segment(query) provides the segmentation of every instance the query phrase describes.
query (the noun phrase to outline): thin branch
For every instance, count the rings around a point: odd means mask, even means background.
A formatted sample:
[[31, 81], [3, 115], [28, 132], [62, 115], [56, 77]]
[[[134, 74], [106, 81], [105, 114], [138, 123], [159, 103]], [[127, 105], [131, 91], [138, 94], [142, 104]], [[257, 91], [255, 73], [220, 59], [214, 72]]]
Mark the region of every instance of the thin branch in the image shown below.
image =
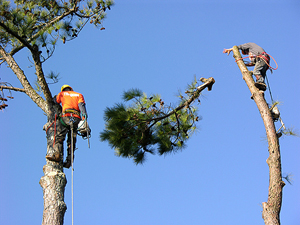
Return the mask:
[[26, 93], [25, 89], [13, 87], [5, 86], [0, 86], [0, 90], [4, 89], [13, 90], [14, 91]]
[[44, 73], [42, 69], [42, 64], [40, 60], [40, 53], [38, 48], [39, 47], [35, 45], [32, 51], [31, 50], [34, 61], [36, 73], [38, 80], [38, 82], [41, 87], [43, 93], [47, 102], [50, 102], [52, 99], [52, 95], [48, 85], [46, 81]]
[[[12, 56], [25, 47], [27, 47], [30, 49], [31, 49], [31, 45], [29, 43], [33, 40], [39, 37], [41, 32], [43, 32], [55, 23], [59, 21], [73, 13], [76, 12], [76, 7], [73, 7], [72, 9], [55, 18], [51, 21], [47, 23], [44, 23], [38, 26], [32, 28], [34, 29], [38, 29], [41, 27], [43, 27], [40, 31], [36, 33], [26, 40], [25, 40], [16, 33], [11, 30], [4, 24], [0, 22], [0, 26], [1, 26], [10, 34], [18, 39], [22, 44], [23, 45], [14, 48], [9, 54]], [[3, 63], [2, 61], [1, 64]]]
[[29, 43], [29, 42], [24, 39], [25, 38], [20, 37], [17, 33], [13, 31], [9, 28], [3, 23], [0, 20], [0, 26], [8, 33], [16, 38], [25, 46], [29, 49], [33, 48], [32, 47]]

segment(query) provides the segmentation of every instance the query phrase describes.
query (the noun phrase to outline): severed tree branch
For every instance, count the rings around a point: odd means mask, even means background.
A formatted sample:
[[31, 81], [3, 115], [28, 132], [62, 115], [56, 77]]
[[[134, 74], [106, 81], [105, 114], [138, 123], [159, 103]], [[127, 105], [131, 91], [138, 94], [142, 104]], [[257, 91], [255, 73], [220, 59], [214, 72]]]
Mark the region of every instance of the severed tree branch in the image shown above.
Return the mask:
[[202, 91], [206, 88], [208, 88], [208, 92], [212, 90], [212, 87], [215, 82], [214, 78], [212, 77], [211, 77], [207, 79], [205, 78], [200, 78], [200, 82], [201, 80], [203, 83], [202, 85], [198, 86], [196, 91], [194, 92], [192, 97], [176, 108], [174, 109], [169, 113], [163, 116], [155, 118], [156, 119], [150, 119], [148, 120], [149, 122], [153, 120], [155, 121], [146, 129], [149, 129], [154, 126], [157, 122], [162, 120], [172, 115], [177, 113], [177, 112], [185, 107], [189, 107], [195, 99], [197, 99]]
[[173, 114], [177, 112], [185, 107], [188, 107], [194, 100], [198, 98], [201, 92], [207, 87], [210, 92], [212, 88], [212, 86], [215, 82], [214, 78], [212, 77], [211, 77], [207, 79], [205, 78], [200, 78], [200, 81], [205, 82], [202, 85], [198, 86], [196, 91], [194, 92], [192, 97], [179, 106], [173, 110], [168, 114], [162, 117], [156, 118], [157, 120], [161, 120], [168, 117]]

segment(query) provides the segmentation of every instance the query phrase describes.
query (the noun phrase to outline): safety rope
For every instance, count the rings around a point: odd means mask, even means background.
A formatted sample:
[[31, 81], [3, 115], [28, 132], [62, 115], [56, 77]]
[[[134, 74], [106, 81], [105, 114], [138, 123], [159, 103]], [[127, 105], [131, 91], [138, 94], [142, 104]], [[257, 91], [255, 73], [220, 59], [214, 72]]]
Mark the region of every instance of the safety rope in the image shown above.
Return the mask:
[[273, 105], [273, 103], [274, 103], [272, 95], [271, 90], [267, 76], [266, 74], [265, 78], [266, 76], [266, 79], [269, 91], [271, 100]]
[[56, 124], [57, 118], [57, 114], [55, 114], [55, 119], [54, 123], [55, 121], [54, 125], [55, 123], [54, 128], [54, 135], [53, 148], [54, 148], [56, 136]]
[[[72, 194], [72, 225], [74, 224], [74, 175], [73, 160], [74, 154], [73, 150], [74, 152], [73, 137], [73, 121], [71, 123], [71, 164], [72, 172], [71, 170], [72, 178], [71, 192]], [[72, 119], [73, 120], [73, 116]]]
[[[71, 188], [72, 206], [72, 225], [74, 225], [74, 169], [73, 165], [74, 153], [74, 148], [73, 139], [74, 129], [73, 125], [75, 121], [72, 113], [69, 113], [72, 115], [70, 116], [71, 120], [70, 126], [71, 128], [71, 169], [72, 169], [71, 173], [72, 179], [71, 183]], [[54, 124], [54, 135], [53, 148], [55, 144], [56, 128], [57, 118], [57, 114], [55, 114], [55, 120], [48, 126], [46, 130], [46, 134], [51, 126]], [[84, 122], [85, 124], [87, 119], [85, 115], [84, 120], [84, 121], [80, 127], [78, 127], [76, 131], [82, 126], [84, 126]], [[68, 126], [59, 116], [60, 121], [63, 125], [67, 127]]]
[[[71, 156], [72, 176], [71, 193], [72, 191], [72, 225], [74, 224], [74, 172], [73, 164], [74, 152], [73, 137], [74, 127], [73, 129], [74, 119], [72, 113], [71, 115], [71, 125], [70, 123], [71, 131]], [[46, 130], [46, 135], [50, 127], [54, 124], [54, 135], [53, 148], [55, 144], [56, 128], [57, 118], [57, 114], [55, 114], [55, 120], [48, 126]], [[65, 126], [67, 126], [67, 124], [65, 124], [61, 118], [60, 116], [60, 122]]]
[[266, 59], [265, 61], [265, 58], [259, 55], [260, 56], [256, 56], [258, 57], [264, 60], [264, 61], [268, 66], [270, 68], [274, 70], [277, 70], [278, 69], [278, 65], [276, 61], [272, 56], [267, 53], [264, 54], [266, 54], [270, 57], [272, 58], [276, 65], [276, 68], [271, 67], [267, 61]]
[[[270, 54], [266, 53], [264, 54], [266, 54], [273, 59], [276, 65], [276, 68], [271, 67], [270, 65], [264, 57], [259, 55], [260, 56], [255, 56], [262, 59], [268, 66], [270, 68], [273, 70], [277, 70], [278, 69], [278, 65], [276, 61]], [[243, 57], [236, 60], [234, 61], [236, 62], [240, 60], [247, 59], [245, 58], [249, 58], [252, 56], [245, 56], [247, 57]]]

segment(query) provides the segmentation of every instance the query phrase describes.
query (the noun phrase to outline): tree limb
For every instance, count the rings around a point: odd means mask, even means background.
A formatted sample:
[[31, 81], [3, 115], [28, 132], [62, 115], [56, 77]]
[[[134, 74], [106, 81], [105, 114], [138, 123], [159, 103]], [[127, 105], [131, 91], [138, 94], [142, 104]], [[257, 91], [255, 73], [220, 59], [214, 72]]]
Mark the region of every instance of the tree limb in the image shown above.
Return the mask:
[[204, 82], [202, 85], [198, 86], [196, 91], [194, 92], [192, 97], [186, 101], [184, 103], [173, 110], [168, 114], [164, 117], [167, 117], [171, 115], [185, 107], [189, 106], [194, 100], [198, 98], [201, 92], [206, 88], [208, 88], [209, 92], [212, 88], [212, 86], [215, 82], [214, 78], [212, 77], [211, 77], [207, 79], [203, 78], [200, 78], [201, 81]]
[[15, 32], [8, 28], [5, 24], [0, 21], [0, 26], [8, 33], [19, 40], [21, 43], [29, 49], [30, 49], [31, 51], [32, 47], [29, 42], [25, 40], [25, 39], [21, 37]]
[[[201, 92], [207, 87], [210, 92], [215, 81], [213, 77], [211, 77], [207, 79], [205, 78], [200, 78], [200, 81], [204, 82], [202, 85], [198, 86], [196, 91], [194, 92], [192, 97], [176, 108], [169, 113], [161, 117], [158, 117], [154, 119], [156, 121], [148, 128], [150, 128], [156, 124], [159, 121], [168, 117], [177, 112], [185, 107], [188, 107], [194, 100], [198, 98]], [[150, 120], [152, 120], [151, 118]]]
[[[12, 56], [25, 47], [29, 48], [31, 51], [32, 45], [31, 47], [30, 42], [34, 40], [40, 36], [40, 33], [44, 32], [47, 29], [55, 23], [59, 21], [73, 13], [76, 12], [76, 8], [75, 5], [72, 9], [66, 12], [59, 16], [54, 18], [54, 19], [47, 23], [40, 24], [39, 26], [33, 27], [33, 31], [35, 29], [42, 29], [38, 32], [36, 33], [26, 40], [18, 35], [18, 34], [8, 28], [4, 23], [0, 22], [0, 26], [4, 28], [4, 30], [19, 40], [22, 44], [23, 45], [13, 48], [9, 54]], [[1, 65], [3, 62], [0, 63]]]
[[38, 77], [38, 82], [41, 87], [43, 93], [47, 102], [51, 102], [52, 100], [52, 95], [48, 85], [46, 81], [44, 73], [42, 69], [42, 64], [40, 60], [40, 53], [37, 45], [36, 44], [33, 48], [33, 50], [31, 51], [34, 61], [36, 71], [37, 79]]
[[14, 91], [26, 93], [25, 89], [13, 87], [7, 86], [0, 86], [0, 90], [4, 89], [13, 90]]
[[24, 88], [25, 92], [46, 114], [47, 112], [47, 108], [45, 102], [45, 100], [38, 94], [36, 92], [32, 87], [24, 73], [19, 66], [15, 61], [13, 57], [6, 52], [2, 47], [0, 44], [0, 53], [7, 63], [12, 70], [16, 75], [20, 82]]

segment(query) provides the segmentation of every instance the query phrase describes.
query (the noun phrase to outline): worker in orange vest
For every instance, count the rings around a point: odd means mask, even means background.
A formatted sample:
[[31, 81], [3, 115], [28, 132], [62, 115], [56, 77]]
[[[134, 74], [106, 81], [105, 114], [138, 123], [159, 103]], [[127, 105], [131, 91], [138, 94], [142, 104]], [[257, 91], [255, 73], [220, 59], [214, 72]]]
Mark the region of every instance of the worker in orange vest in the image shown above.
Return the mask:
[[[83, 95], [77, 92], [73, 91], [72, 87], [68, 85], [63, 85], [61, 88], [61, 92], [57, 95], [55, 99], [57, 103], [62, 104], [62, 113], [61, 117], [59, 121], [64, 126], [58, 126], [56, 132], [55, 143], [57, 147], [60, 151], [58, 152], [63, 152], [63, 143], [65, 139], [66, 134], [68, 134], [67, 139], [67, 154], [66, 161], [62, 164], [66, 168], [70, 168], [71, 164], [71, 156], [72, 152], [71, 143], [71, 129], [73, 129], [73, 160], [74, 158], [74, 153], [76, 144], [76, 140], [78, 124], [81, 120], [87, 119], [87, 114], [86, 110], [85, 101]], [[57, 152], [51, 156], [46, 156], [47, 159], [53, 161], [60, 161], [60, 156]]]

